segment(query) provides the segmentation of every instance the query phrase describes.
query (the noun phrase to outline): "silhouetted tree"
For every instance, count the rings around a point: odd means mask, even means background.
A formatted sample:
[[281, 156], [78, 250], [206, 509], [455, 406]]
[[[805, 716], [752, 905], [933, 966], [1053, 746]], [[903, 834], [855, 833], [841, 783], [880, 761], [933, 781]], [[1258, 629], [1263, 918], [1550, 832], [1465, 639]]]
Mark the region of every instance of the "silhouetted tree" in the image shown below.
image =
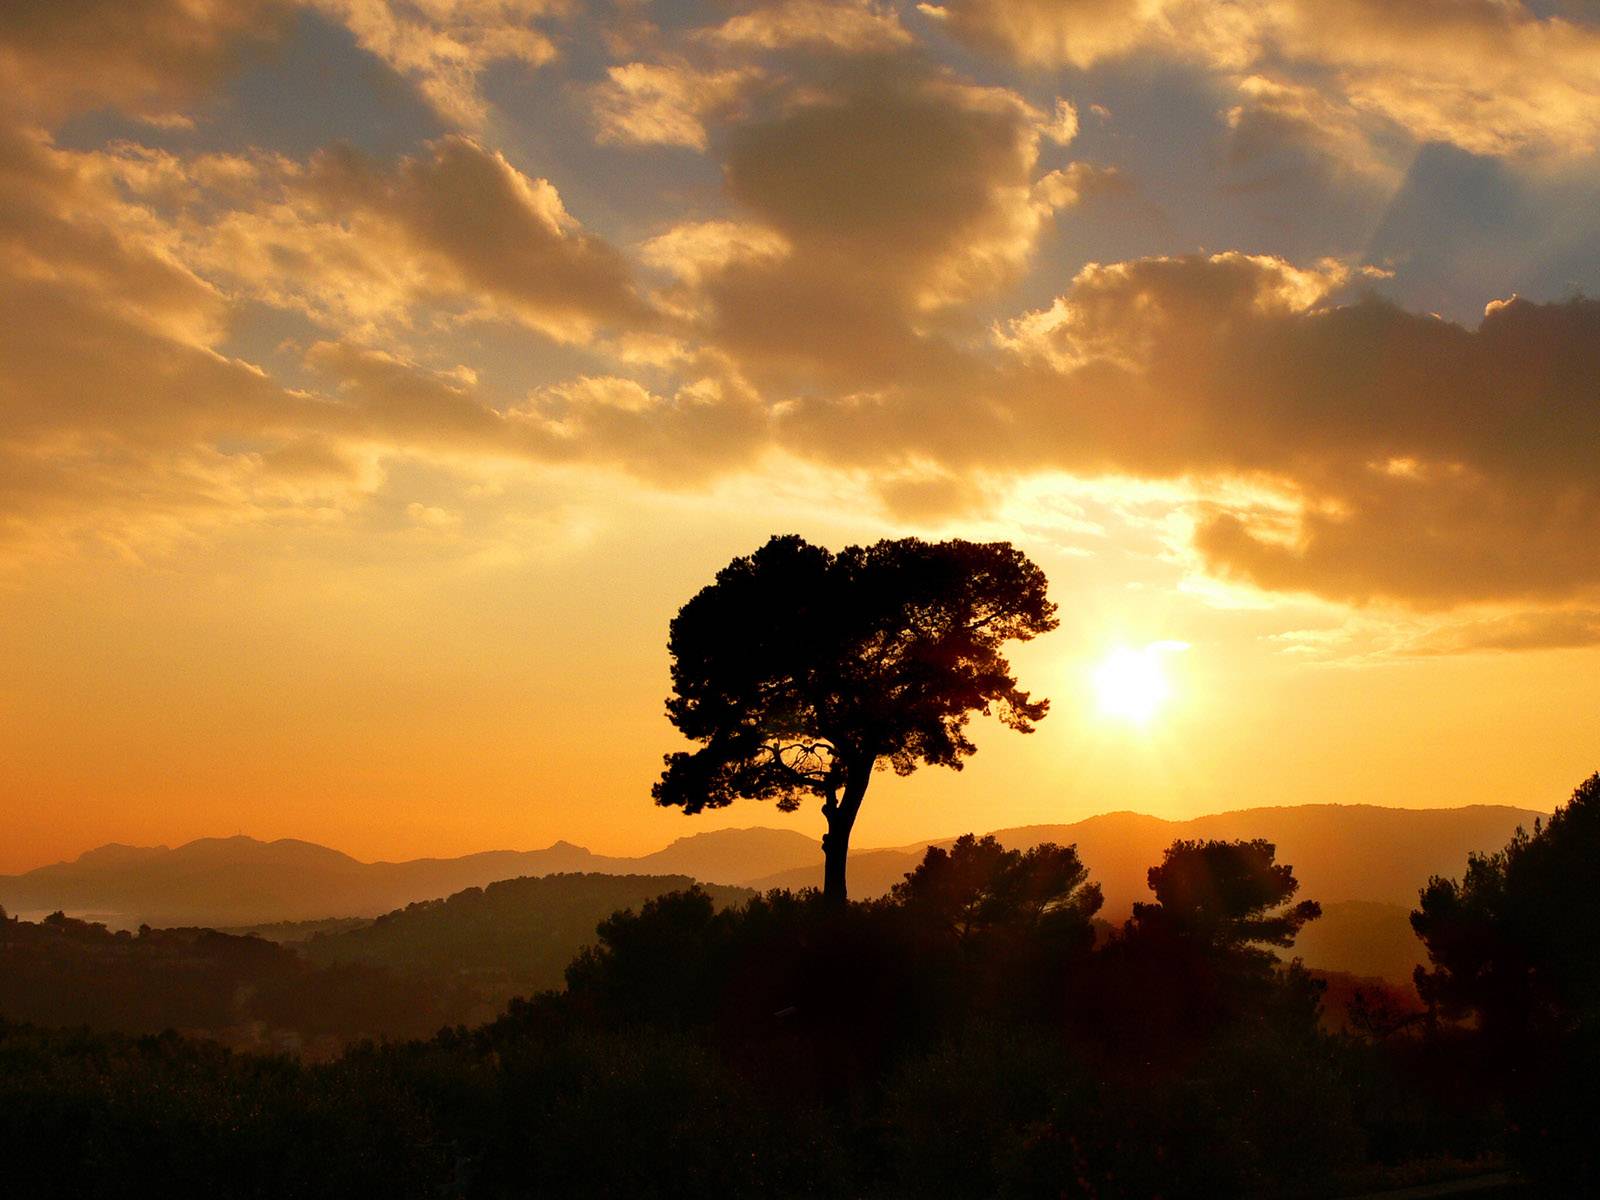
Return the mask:
[[930, 846], [919, 866], [892, 890], [889, 906], [903, 918], [908, 937], [932, 972], [944, 971], [935, 981], [953, 1010], [1006, 1020], [1050, 1021], [1059, 1016], [1066, 989], [1085, 967], [1096, 936], [1094, 917], [1102, 903], [1101, 889], [1092, 883], [1074, 848], [1045, 843], [1025, 851], [1006, 849], [992, 835], [979, 839], [968, 833], [947, 850]]
[[1532, 835], [1520, 828], [1502, 851], [1471, 855], [1461, 882], [1434, 876], [1420, 894], [1420, 907], [1411, 914], [1411, 924], [1425, 945], [1434, 969], [1415, 971], [1419, 994], [1449, 1017], [1473, 1013], [1492, 1035], [1509, 1038], [1540, 1030], [1553, 1032], [1566, 1029], [1586, 1013], [1600, 1021], [1600, 956], [1594, 949], [1595, 930], [1600, 927], [1600, 775], [1586, 779], [1546, 823], [1536, 823]]
[[824, 895], [841, 903], [846, 897], [846, 860], [851, 831], [874, 767], [886, 762], [904, 776], [923, 763], [958, 768], [975, 749], [964, 728], [973, 712], [994, 713], [1009, 727], [1028, 733], [1049, 707], [1020, 690], [1000, 647], [1009, 640], [1027, 640], [1057, 626], [1043, 571], [1008, 543], [903, 539], [847, 548], [835, 555], [796, 536], [783, 536], [730, 563], [672, 621], [669, 645], [674, 693], [666, 707], [674, 725], [701, 748], [667, 755], [665, 772], [652, 791], [657, 803], [693, 812], [726, 805], [740, 797], [771, 799], [790, 812], [808, 795], [820, 796], [826, 821]]
[[1267, 1024], [1304, 1032], [1314, 1028], [1319, 988], [1300, 970], [1277, 971], [1277, 958], [1266, 946], [1288, 946], [1305, 922], [1321, 914], [1316, 902], [1291, 903], [1298, 886], [1290, 866], [1275, 863], [1275, 846], [1265, 841], [1176, 841], [1146, 876], [1157, 901], [1134, 904], [1132, 917], [1096, 956], [1094, 976], [1074, 1000], [1081, 1029], [1102, 1032], [1154, 1060], [1179, 1061], [1228, 1031]]
[[1415, 972], [1418, 991], [1433, 1012], [1449, 1017], [1474, 1016], [1478, 1027], [1471, 1037], [1485, 1052], [1490, 1076], [1506, 1102], [1511, 1127], [1510, 1150], [1546, 1195], [1593, 1195], [1600, 1191], [1600, 1147], [1594, 1136], [1594, 1114], [1600, 1110], [1600, 956], [1595, 949], [1595, 929], [1600, 926], [1600, 773], [1583, 781], [1547, 823], [1536, 823], [1532, 835], [1520, 828], [1502, 851], [1470, 857], [1462, 881], [1434, 877], [1422, 891], [1411, 924], [1426, 946], [1433, 969]]
[[951, 930], [962, 941], [1001, 927], [1046, 936], [1068, 933], [1087, 948], [1093, 941], [1092, 919], [1104, 902], [1099, 884], [1088, 883], [1088, 873], [1074, 847], [1043, 843], [1024, 851], [1006, 849], [992, 835], [979, 838], [967, 833], [948, 850], [929, 846], [921, 863], [891, 890], [892, 900], [923, 919]]
[[1291, 866], [1275, 862], [1276, 847], [1268, 841], [1176, 841], [1166, 851], [1161, 865], [1150, 868], [1146, 879], [1158, 902], [1134, 904], [1134, 926], [1154, 927], [1193, 943], [1226, 953], [1261, 953], [1259, 945], [1288, 947], [1305, 923], [1322, 915], [1319, 903], [1308, 900], [1289, 906], [1299, 887]]

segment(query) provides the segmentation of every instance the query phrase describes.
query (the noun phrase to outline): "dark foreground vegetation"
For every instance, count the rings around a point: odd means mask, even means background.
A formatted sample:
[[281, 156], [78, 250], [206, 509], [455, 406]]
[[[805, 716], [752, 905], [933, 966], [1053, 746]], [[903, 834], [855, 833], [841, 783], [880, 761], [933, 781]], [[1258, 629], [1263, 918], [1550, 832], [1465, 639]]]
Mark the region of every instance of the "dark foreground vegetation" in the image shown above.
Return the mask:
[[[216, 1040], [233, 1049], [286, 1051], [323, 1059], [362, 1039], [425, 1037], [445, 1026], [483, 1024], [503, 1011], [511, 997], [561, 987], [567, 962], [594, 937], [595, 924], [610, 913], [694, 885], [687, 876], [563, 874], [505, 880], [464, 890], [446, 899], [418, 902], [371, 920], [345, 919], [266, 926], [261, 933], [193, 928], [121, 930], [55, 913], [39, 922], [0, 919], [0, 1015], [13, 1021], [131, 1033], [177, 1032]], [[721, 907], [752, 897], [748, 889], [712, 886], [703, 889]]]
[[1600, 776], [1592, 777], [1548, 825], [1469, 865], [1461, 881], [1431, 881], [1413, 920], [1433, 963], [1417, 980], [1427, 1008], [1413, 1013], [1361, 996], [1350, 1032], [1330, 1033], [1318, 1019], [1319, 983], [1275, 957], [1317, 913], [1267, 842], [1176, 843], [1149, 875], [1153, 898], [1109, 937], [1095, 935], [1099, 894], [1073, 849], [1045, 845], [1023, 853], [971, 838], [928, 857], [886, 901], [839, 906], [816, 894], [774, 893], [726, 908], [695, 887], [611, 916], [566, 972], [566, 988], [514, 1001], [496, 1021], [412, 1041], [357, 1044], [329, 1061], [230, 1052], [212, 1041], [0, 1026], [0, 1187], [9, 1195], [415, 1196], [682, 1195], [1173, 1197], [1345, 1195], [1510, 1161], [1540, 1195], [1591, 1195], [1600, 1178], [1592, 1136], [1600, 1102], [1600, 978], [1592, 934], [1600, 918]]

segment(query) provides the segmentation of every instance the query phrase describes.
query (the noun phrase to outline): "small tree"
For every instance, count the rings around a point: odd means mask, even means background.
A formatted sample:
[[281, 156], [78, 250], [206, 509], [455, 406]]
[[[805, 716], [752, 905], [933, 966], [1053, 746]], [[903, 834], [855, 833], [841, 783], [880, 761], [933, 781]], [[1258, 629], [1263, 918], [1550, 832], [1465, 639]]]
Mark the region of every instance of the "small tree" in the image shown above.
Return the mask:
[[1583, 781], [1547, 822], [1536, 823], [1531, 835], [1520, 828], [1502, 851], [1470, 857], [1461, 882], [1435, 877], [1425, 887], [1410, 921], [1426, 947], [1433, 969], [1415, 971], [1416, 985], [1431, 1011], [1450, 1017], [1474, 1016], [1492, 1075], [1503, 1089], [1512, 1126], [1508, 1149], [1541, 1195], [1600, 1195], [1600, 1148], [1595, 1137], [1595, 1113], [1600, 1111], [1600, 959], [1594, 935], [1600, 923], [1600, 773]]
[[1547, 822], [1536, 823], [1531, 835], [1519, 827], [1509, 844], [1493, 854], [1471, 854], [1462, 881], [1434, 877], [1420, 893], [1420, 907], [1411, 914], [1411, 924], [1426, 946], [1433, 970], [1416, 969], [1417, 991], [1429, 1005], [1452, 1017], [1473, 1013], [1493, 1037], [1515, 1040], [1531, 1032], [1561, 1032], [1586, 1017], [1600, 1027], [1600, 956], [1594, 949], [1595, 929], [1600, 923], [1600, 773], [1587, 778]]
[[994, 837], [965, 834], [949, 850], [929, 846], [921, 863], [892, 889], [892, 901], [967, 941], [996, 928], [1018, 930], [1035, 936], [1068, 933], [1087, 950], [1093, 941], [1093, 919], [1104, 901], [1099, 884], [1088, 882], [1088, 871], [1078, 858], [1076, 847], [1044, 842], [1025, 851], [1006, 849]]
[[1258, 945], [1289, 947], [1305, 923], [1322, 915], [1316, 900], [1289, 905], [1299, 886], [1290, 865], [1276, 863], [1273, 843], [1259, 839], [1250, 841], [1176, 841], [1165, 852], [1162, 864], [1149, 869], [1147, 881], [1158, 903], [1134, 905], [1134, 924], [1159, 927], [1164, 931], [1221, 952], [1271, 956]]
[[1009, 544], [903, 539], [847, 548], [835, 555], [796, 536], [776, 536], [750, 556], [735, 559], [679, 611], [669, 631], [673, 690], [666, 707], [671, 721], [701, 748], [670, 754], [653, 794], [657, 803], [694, 813], [745, 798], [774, 800], [781, 811], [794, 811], [806, 796], [820, 797], [826, 821], [824, 895], [838, 902], [846, 899], [846, 860], [851, 832], [873, 770], [885, 762], [904, 776], [924, 763], [958, 769], [975, 748], [965, 728], [973, 712], [994, 713], [1010, 728], [1029, 733], [1049, 707], [1020, 690], [1001, 649], [1008, 640], [1024, 641], [1057, 626], [1043, 571]]

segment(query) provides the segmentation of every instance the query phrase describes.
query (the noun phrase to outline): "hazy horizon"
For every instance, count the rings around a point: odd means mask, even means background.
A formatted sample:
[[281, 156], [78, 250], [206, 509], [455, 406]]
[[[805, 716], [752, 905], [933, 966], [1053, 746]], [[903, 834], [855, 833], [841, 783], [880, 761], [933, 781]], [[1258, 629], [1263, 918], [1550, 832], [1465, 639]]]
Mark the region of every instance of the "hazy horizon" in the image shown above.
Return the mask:
[[[607, 859], [640, 859], [702, 834], [776, 832], [797, 834], [816, 845], [821, 835], [807, 829], [803, 813], [785, 814], [769, 808], [773, 821], [744, 824], [733, 822], [706, 824], [691, 819], [681, 833], [638, 850], [616, 850], [563, 837], [539, 844], [513, 845], [485, 845], [452, 854], [423, 854], [402, 858], [365, 857], [346, 848], [292, 835], [263, 837], [244, 831], [204, 834], [178, 842], [134, 843], [114, 840], [87, 846], [65, 856], [8, 870], [0, 868], [0, 875], [19, 875], [43, 867], [74, 863], [87, 854], [114, 847], [136, 850], [174, 851], [195, 843], [241, 840], [264, 846], [287, 842], [333, 851], [364, 865], [394, 864], [433, 858], [457, 858], [499, 853], [528, 854], [568, 845]], [[1501, 809], [1537, 817], [1548, 816], [1557, 804], [1541, 807], [1511, 804], [1430, 805], [1426, 806], [1385, 805], [1354, 801], [1344, 803], [1267, 805], [1170, 815], [1157, 814], [1131, 809], [1109, 809], [1066, 820], [1025, 822], [1012, 825], [975, 824], [963, 829], [887, 843], [854, 842], [853, 852], [896, 851], [952, 841], [963, 833], [1042, 827], [1070, 826], [1100, 818], [1124, 816], [1145, 817], [1175, 824], [1211, 817], [1275, 808], [1377, 808], [1400, 812], [1431, 812], [1479, 808]]]

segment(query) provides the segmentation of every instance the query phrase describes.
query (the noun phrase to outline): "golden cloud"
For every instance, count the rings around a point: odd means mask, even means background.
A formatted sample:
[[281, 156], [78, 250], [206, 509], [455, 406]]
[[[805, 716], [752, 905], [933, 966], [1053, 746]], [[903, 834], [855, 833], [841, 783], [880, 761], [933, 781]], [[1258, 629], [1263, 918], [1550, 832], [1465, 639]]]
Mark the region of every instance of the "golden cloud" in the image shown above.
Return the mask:
[[583, 341], [605, 326], [630, 327], [649, 320], [649, 310], [633, 289], [628, 265], [616, 248], [587, 232], [567, 212], [555, 187], [547, 180], [525, 176], [500, 155], [467, 138], [455, 135], [431, 144], [425, 152], [386, 165], [347, 150], [325, 151], [310, 165], [304, 193], [321, 204], [323, 220], [368, 222], [368, 235], [411, 257], [429, 276], [430, 285], [448, 293], [484, 295], [514, 311], [530, 325], [558, 340]]
[[169, 229], [175, 253], [240, 296], [305, 313], [339, 335], [371, 339], [387, 328], [406, 325], [423, 308], [431, 321], [445, 311], [513, 319], [559, 342], [585, 343], [604, 330], [648, 330], [656, 317], [635, 289], [630, 265], [619, 250], [581, 228], [550, 181], [522, 173], [496, 152], [463, 135], [450, 135], [409, 156], [381, 161], [346, 147], [329, 148], [303, 163], [277, 156], [156, 160], [145, 154], [121, 152], [93, 155], [96, 165], [157, 210], [150, 215]]
[[479, 84], [480, 78], [493, 64], [510, 61], [537, 68], [557, 56], [555, 44], [540, 23], [551, 24], [569, 15], [575, 6], [570, 0], [305, 0], [350, 29], [359, 44], [416, 85], [420, 93], [443, 119], [469, 132], [482, 129], [489, 115]]
[[1229, 254], [1088, 267], [1049, 309], [1013, 321], [1002, 342], [1018, 358], [954, 404], [912, 395], [864, 413], [855, 403], [816, 404], [805, 428], [816, 445], [879, 442], [959, 468], [1047, 469], [1187, 479], [1203, 494], [1208, 480], [1253, 478], [1282, 498], [1269, 509], [1218, 504], [1199, 510], [1194, 544], [1212, 569], [1268, 589], [1308, 592], [1343, 601], [1387, 600], [1428, 608], [1497, 600], [1557, 601], [1600, 590], [1600, 499], [1588, 464], [1600, 431], [1591, 385], [1600, 368], [1600, 303], [1582, 299], [1541, 306], [1522, 301], [1493, 306], [1476, 331], [1370, 299], [1342, 307], [1323, 299], [1345, 276], [1335, 263], [1300, 269], [1267, 257]]
[[960, 38], [1033, 67], [1079, 66], [1143, 52], [1198, 61], [1238, 85], [1245, 101], [1264, 79], [1282, 88], [1310, 84], [1325, 92], [1329, 104], [1369, 121], [1397, 125], [1419, 141], [1446, 141], [1478, 154], [1506, 154], [1527, 151], [1576, 155], [1591, 153], [1600, 142], [1600, 29], [1556, 15], [1542, 16], [1521, 4], [1482, 0], [1443, 4], [1432, 0], [1252, 0], [1223, 6], [1202, 0], [952, 0], [941, 6], [921, 6]]
[[180, 107], [216, 82], [252, 47], [272, 41], [284, 30], [291, 5], [285, 0], [65, 0], [59, 3], [13, 3], [0, 6], [0, 94], [9, 106], [22, 108], [47, 121], [79, 110], [111, 104], [148, 118], [183, 121]]
[[869, 388], [939, 370], [951, 358], [941, 330], [967, 301], [991, 295], [1023, 274], [1051, 216], [1074, 202], [1086, 176], [1078, 169], [1039, 171], [1040, 144], [1049, 129], [1060, 131], [1061, 113], [1043, 115], [1009, 90], [972, 87], [907, 63], [839, 74], [832, 89], [796, 88], [777, 98], [771, 112], [751, 115], [728, 128], [723, 139], [725, 192], [737, 209], [738, 220], [687, 224], [646, 245], [646, 257], [676, 273], [683, 284], [662, 299], [687, 322], [683, 339], [732, 359], [745, 376], [773, 385], [824, 382], [830, 387]]
[[[1063, 97], [1046, 113], [1009, 88], [977, 86], [921, 57], [892, 8], [805, 0], [748, 8], [674, 41], [657, 30], [587, 90], [601, 140], [686, 146], [716, 156], [721, 178], [623, 248], [573, 216], [557, 187], [474, 135], [455, 134], [382, 158], [337, 146], [303, 159], [252, 147], [190, 154], [120, 143], [69, 152], [32, 124], [90, 104], [167, 117], [277, 27], [273, 8], [144, 2], [96, 26], [89, 3], [0, 16], [0, 74], [29, 113], [0, 129], [0, 495], [14, 540], [53, 523], [123, 545], [224, 521], [322, 519], [370, 499], [391, 460], [428, 459], [477, 468], [589, 465], [683, 487], [786, 457], [849, 476], [905, 518], [936, 519], [992, 504], [1007, 482], [1062, 474], [1162, 481], [1184, 494], [1192, 554], [1215, 576], [1258, 588], [1430, 609], [1525, 603], [1551, 618], [1499, 614], [1458, 644], [1518, 646], [1587, 638], [1600, 584], [1600, 499], [1594, 479], [1600, 304], [1495, 302], [1475, 329], [1372, 300], [1338, 303], [1360, 276], [1353, 259], [1300, 262], [1240, 252], [1095, 263], [1077, 270], [1053, 301], [995, 321], [1009, 289], [1034, 267], [1052, 222], [1109, 174], [1059, 155], [1077, 137], [1077, 108]], [[1034, 64], [1089, 63], [1142, 51], [1201, 58], [1226, 79], [1236, 155], [1268, 157], [1291, 144], [1370, 183], [1392, 179], [1361, 159], [1378, 123], [1492, 153], [1580, 151], [1600, 128], [1592, 29], [1501, 4], [1368, 3], [1199, 5], [1180, 0], [1090, 0], [1069, 4], [955, 0], [936, 11], [956, 34]], [[563, 5], [539, 2], [318, 0], [462, 126], [483, 124], [482, 73], [496, 61], [545, 62]], [[562, 364], [511, 390], [472, 371], [463, 325], [475, 317], [536, 331], [532, 351], [562, 343]], [[243, 358], [228, 336], [246, 301], [293, 312], [318, 328], [281, 381]], [[431, 495], [408, 520], [444, 535], [455, 508]]]
[[702, 32], [703, 39], [726, 46], [770, 50], [798, 47], [823, 48], [852, 53], [890, 52], [910, 46], [914, 40], [892, 8], [866, 0], [781, 0], [734, 15], [720, 25]]
[[608, 68], [606, 81], [588, 89], [600, 142], [679, 146], [703, 151], [707, 146], [706, 118], [730, 108], [761, 73], [750, 67], [701, 71], [684, 64], [634, 62]]

